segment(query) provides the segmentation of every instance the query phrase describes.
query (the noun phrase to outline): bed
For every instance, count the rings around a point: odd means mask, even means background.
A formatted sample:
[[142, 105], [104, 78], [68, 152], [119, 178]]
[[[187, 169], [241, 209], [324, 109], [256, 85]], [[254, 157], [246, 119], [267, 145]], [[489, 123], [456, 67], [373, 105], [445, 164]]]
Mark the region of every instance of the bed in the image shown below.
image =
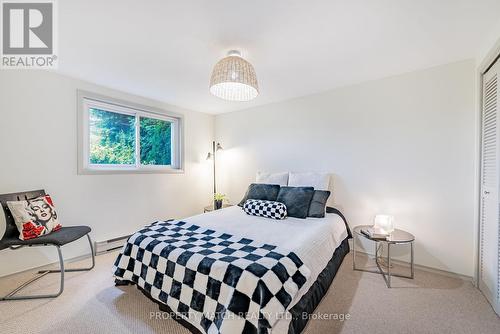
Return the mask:
[[[176, 221], [157, 222], [148, 226], [131, 236], [116, 260], [113, 270], [116, 285], [135, 284], [146, 296], [159, 304], [161, 310], [175, 314], [174, 319], [195, 333], [299, 333], [304, 329], [308, 320], [307, 314], [311, 314], [327, 291], [349, 249], [348, 240], [351, 236], [347, 223], [343, 215], [336, 209], [327, 207], [325, 218], [290, 218], [279, 220], [247, 215], [238, 205], [226, 208]], [[162, 248], [169, 248], [168, 257], [178, 251], [181, 256], [200, 246], [203, 239], [212, 242], [212, 235], [216, 235], [221, 244], [242, 248], [233, 254], [227, 253], [229, 257], [247, 250], [251, 261], [254, 254], [271, 254], [264, 258], [280, 266], [284, 264], [288, 274], [283, 281], [279, 293], [274, 293], [280, 301], [274, 304], [266, 300], [268, 313], [259, 309], [260, 319], [251, 319], [250, 312], [260, 305], [248, 301], [260, 289], [248, 288], [248, 298], [242, 295], [236, 309], [243, 304], [247, 305], [237, 317], [218, 321], [213, 314], [205, 316], [203, 309], [207, 310], [209, 297], [199, 295], [196, 284], [207, 285], [208, 292], [207, 277], [194, 283], [187, 278], [189, 263], [194, 257], [185, 261], [177, 260], [166, 261], [162, 256]], [[238, 271], [238, 290], [242, 290], [249, 273]], [[213, 308], [234, 311], [229, 300], [226, 304], [220, 299]], [[184, 264], [180, 275], [178, 264], [168, 277], [163, 275], [169, 271], [168, 265], [173, 261]], [[228, 272], [218, 273], [212, 269], [208, 276], [220, 276], [219, 280], [227, 282]], [[177, 291], [170, 284], [166, 289], [163, 280], [175, 281], [176, 277], [179, 282]], [[214, 254], [203, 253], [197, 257], [209, 257]], [[257, 283], [266, 282], [267, 273]], [[198, 269], [201, 263], [205, 258], [196, 262]], [[214, 261], [222, 263], [226, 257]], [[195, 244], [186, 245], [186, 240]], [[222, 247], [222, 254], [228, 249]], [[202, 305], [196, 305], [201, 298]], [[184, 299], [192, 302], [180, 302]], [[201, 311], [191, 313], [193, 309]], [[169, 235], [165, 242], [165, 234]], [[201, 238], [204, 234], [209, 238]]]

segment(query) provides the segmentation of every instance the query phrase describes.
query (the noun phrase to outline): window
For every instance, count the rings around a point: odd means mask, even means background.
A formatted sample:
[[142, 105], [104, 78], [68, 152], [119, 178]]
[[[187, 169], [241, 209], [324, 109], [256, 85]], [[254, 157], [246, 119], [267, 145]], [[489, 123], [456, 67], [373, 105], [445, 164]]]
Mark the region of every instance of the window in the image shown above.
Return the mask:
[[177, 172], [182, 171], [181, 148], [181, 127], [182, 117], [168, 114], [163, 111], [96, 96], [89, 93], [79, 92], [80, 114], [79, 138], [80, 146], [80, 154], [79, 172], [83, 174], [93, 173], [152, 172]]

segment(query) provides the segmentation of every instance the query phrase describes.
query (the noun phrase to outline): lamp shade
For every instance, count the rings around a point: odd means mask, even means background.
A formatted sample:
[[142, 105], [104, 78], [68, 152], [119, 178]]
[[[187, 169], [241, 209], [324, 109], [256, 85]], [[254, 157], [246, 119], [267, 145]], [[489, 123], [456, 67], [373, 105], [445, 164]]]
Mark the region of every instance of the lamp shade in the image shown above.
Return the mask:
[[374, 221], [374, 229], [383, 234], [389, 234], [393, 232], [394, 230], [394, 217], [390, 215], [386, 215], [380, 214], [375, 216]]
[[210, 91], [213, 95], [225, 100], [232, 101], [248, 101], [254, 99], [259, 94], [256, 74], [252, 64], [242, 58], [240, 52], [232, 50], [228, 54], [228, 56], [219, 61], [214, 67], [210, 82]]

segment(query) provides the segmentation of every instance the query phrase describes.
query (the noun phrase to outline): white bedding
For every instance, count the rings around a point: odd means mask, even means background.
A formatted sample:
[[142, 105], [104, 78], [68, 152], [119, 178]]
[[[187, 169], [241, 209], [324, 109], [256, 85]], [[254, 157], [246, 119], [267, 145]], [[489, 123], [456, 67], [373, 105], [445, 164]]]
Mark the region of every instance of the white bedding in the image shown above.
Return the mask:
[[[347, 230], [341, 217], [335, 214], [326, 214], [325, 218], [313, 218], [301, 219], [289, 217], [283, 220], [274, 220], [267, 218], [247, 215], [238, 205], [183, 219], [183, 221], [201, 226], [208, 227], [235, 235], [274, 245], [293, 252], [298, 255], [303, 262], [311, 271], [310, 279], [306, 282], [292, 302], [290, 307], [296, 304], [309, 289], [330, 260], [335, 250], [347, 236]], [[283, 319], [274, 326], [273, 333], [287, 333], [290, 319]]]

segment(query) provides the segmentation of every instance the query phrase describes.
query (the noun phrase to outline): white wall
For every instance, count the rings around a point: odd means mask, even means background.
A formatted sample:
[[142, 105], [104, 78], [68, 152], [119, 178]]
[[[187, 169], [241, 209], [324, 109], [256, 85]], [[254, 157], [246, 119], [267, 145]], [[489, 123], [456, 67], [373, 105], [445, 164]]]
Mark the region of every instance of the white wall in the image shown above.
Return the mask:
[[[473, 276], [474, 239], [474, 169], [475, 149], [474, 60], [451, 64], [340, 89], [321, 94], [216, 116], [216, 137], [226, 149], [220, 159], [220, 190], [227, 193], [234, 203], [241, 199], [248, 184], [254, 180], [256, 171], [324, 171], [334, 173], [334, 200], [343, 210], [352, 226], [371, 223], [375, 213], [389, 213], [395, 215], [397, 227], [410, 231], [416, 235], [416, 263], [469, 276]], [[399, 255], [405, 255], [407, 251], [401, 250]]]
[[476, 56], [476, 63], [480, 68], [484, 61], [491, 61], [492, 55], [497, 56], [500, 49], [500, 18], [492, 28], [491, 31], [483, 37], [483, 41], [479, 50]]
[[[44, 71], [0, 71], [0, 193], [5, 193], [44, 188], [52, 195], [63, 225], [91, 225], [93, 239], [99, 241], [132, 233], [142, 226], [155, 220], [176, 217], [182, 217], [202, 212], [202, 208], [210, 203], [211, 193], [211, 166], [204, 160], [213, 140], [213, 116], [189, 111], [146, 99], [118, 92], [64, 76]], [[169, 111], [181, 113], [185, 116], [185, 173], [181, 174], [77, 175], [77, 88], [124, 100], [160, 108]], [[0, 251], [0, 276], [57, 260], [55, 249], [34, 248], [15, 251], [6, 250]], [[87, 253], [86, 240], [82, 240], [64, 247], [63, 253], [67, 259]], [[0, 236], [4, 229], [4, 216], [0, 216]]]
[[[416, 234], [416, 262], [423, 265], [473, 276], [474, 188], [474, 61], [465, 61], [336, 90], [330, 92], [222, 115], [216, 117], [216, 136], [226, 149], [219, 155], [220, 190], [227, 193], [233, 202], [239, 201], [249, 183], [253, 181], [256, 171], [300, 171], [315, 170], [335, 173], [334, 200], [344, 211], [352, 226], [370, 223], [374, 214], [384, 212], [395, 214], [397, 226]], [[198, 212], [211, 201], [211, 166], [204, 160], [213, 136], [213, 116], [192, 112], [45, 71], [1, 71], [0, 79], [0, 193], [43, 188], [52, 194], [63, 223], [67, 225], [90, 224], [94, 240], [102, 240], [133, 232], [142, 225], [156, 219], [187, 216]], [[186, 173], [180, 174], [77, 175], [76, 89], [82, 89], [117, 98], [185, 114]], [[55, 250], [36, 248], [16, 251], [0, 250], [0, 276], [56, 260]], [[83, 240], [62, 249], [67, 258], [85, 254], [87, 246]], [[0, 217], [0, 234], [3, 229], [3, 217]]]

